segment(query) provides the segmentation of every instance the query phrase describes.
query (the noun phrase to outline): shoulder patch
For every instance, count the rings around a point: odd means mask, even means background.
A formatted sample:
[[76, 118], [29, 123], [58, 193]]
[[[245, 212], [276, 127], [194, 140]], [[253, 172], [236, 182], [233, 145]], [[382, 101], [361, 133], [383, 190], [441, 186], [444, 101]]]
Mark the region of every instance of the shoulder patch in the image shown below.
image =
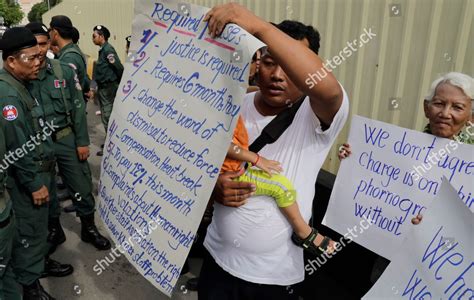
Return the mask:
[[65, 79], [61, 80], [55, 79], [54, 81], [54, 85], [56, 89], [62, 88], [60, 87], [66, 88], [67, 84], [66, 86], [66, 81]]
[[12, 121], [18, 118], [18, 112], [16, 107], [12, 105], [5, 105], [3, 109], [3, 117], [8, 121]]
[[114, 64], [115, 62], [115, 55], [112, 53], [111, 53], [107, 55], [107, 60], [108, 58], [109, 63]]
[[74, 73], [74, 77], [75, 87], [78, 91], [82, 91], [82, 88], [80, 84], [80, 81], [79, 81], [77, 73]]

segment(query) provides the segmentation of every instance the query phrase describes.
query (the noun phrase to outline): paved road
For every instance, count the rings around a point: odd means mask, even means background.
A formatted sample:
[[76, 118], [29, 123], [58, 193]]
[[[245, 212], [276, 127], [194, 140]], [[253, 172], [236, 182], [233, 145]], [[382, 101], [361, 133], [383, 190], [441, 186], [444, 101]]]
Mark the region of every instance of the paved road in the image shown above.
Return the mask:
[[[80, 239], [80, 220], [73, 214], [63, 213], [61, 219], [68, 240], [60, 246], [52, 257], [64, 263], [71, 263], [76, 270], [72, 275], [62, 278], [50, 278], [42, 279], [42, 283], [47, 291], [59, 300], [67, 299], [108, 300], [115, 299], [132, 300], [153, 299], [170, 299], [159, 291], [138, 273], [124, 256], [116, 258], [108, 251], [97, 251], [93, 246], [83, 243]], [[91, 139], [91, 156], [89, 160], [93, 174], [94, 194], [97, 195], [97, 184], [100, 172], [100, 157], [95, 156], [104, 138], [104, 130], [99, 117], [95, 113], [99, 108], [94, 104], [88, 104], [88, 112], [89, 132]], [[188, 278], [194, 277], [198, 274], [201, 263], [198, 259], [190, 259], [191, 271], [180, 278], [174, 292], [172, 299], [181, 300], [197, 300], [197, 293], [185, 290], [184, 284]], [[106, 256], [111, 263], [99, 276], [93, 269], [98, 260], [105, 260]], [[99, 229], [102, 233], [106, 232], [103, 224], [96, 212], [96, 217]], [[65, 201], [60, 204], [64, 206], [70, 205], [71, 201]]]

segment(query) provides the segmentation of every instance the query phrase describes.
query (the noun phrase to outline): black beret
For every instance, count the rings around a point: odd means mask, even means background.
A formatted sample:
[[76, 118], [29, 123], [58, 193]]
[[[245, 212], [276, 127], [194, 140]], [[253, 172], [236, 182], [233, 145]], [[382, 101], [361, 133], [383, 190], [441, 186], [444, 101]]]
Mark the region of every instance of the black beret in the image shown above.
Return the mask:
[[131, 41], [131, 35], [130, 35], [125, 38], [125, 39], [127, 43], [130, 43]]
[[20, 50], [33, 47], [37, 45], [37, 41], [35, 37], [32, 32], [28, 29], [24, 27], [15, 27], [10, 29], [7, 29], [0, 40], [0, 50], [7, 54]]
[[44, 35], [49, 37], [49, 34], [48, 29], [43, 23], [39, 22], [29, 22], [25, 27], [29, 29], [34, 35]]
[[69, 17], [62, 15], [58, 15], [51, 18], [50, 27], [53, 28], [59, 28], [63, 29], [72, 30], [73, 28], [73, 26], [71, 20], [70, 21]]
[[107, 39], [110, 37], [110, 32], [105, 26], [101, 25], [96, 25], [93, 29], [93, 31], [98, 31], [100, 33]]

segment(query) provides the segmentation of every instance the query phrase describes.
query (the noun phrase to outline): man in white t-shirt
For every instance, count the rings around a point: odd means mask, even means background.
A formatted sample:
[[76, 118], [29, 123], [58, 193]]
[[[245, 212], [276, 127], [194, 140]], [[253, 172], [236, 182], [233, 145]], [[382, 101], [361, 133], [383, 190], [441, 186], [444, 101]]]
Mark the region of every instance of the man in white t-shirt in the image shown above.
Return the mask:
[[[268, 45], [268, 50], [261, 58], [257, 79], [260, 91], [246, 95], [241, 110], [251, 143], [259, 136], [263, 128], [279, 113], [303, 96], [307, 95], [297, 112], [292, 123], [275, 143], [266, 145], [259, 153], [264, 157], [281, 162], [283, 174], [292, 181], [297, 191], [297, 201], [302, 215], [306, 221], [310, 219], [317, 175], [335, 139], [347, 119], [349, 107], [347, 95], [332, 73], [326, 71], [317, 53], [319, 46], [319, 35], [313, 28], [294, 21], [286, 21], [275, 27], [259, 18], [238, 4], [226, 4], [212, 9], [206, 17], [211, 35], [220, 35], [226, 23], [236, 23]], [[220, 176], [213, 194], [214, 210], [213, 220], [208, 229], [204, 244], [209, 253], [205, 259], [201, 272], [198, 291], [199, 299], [299, 299], [294, 285], [304, 280], [303, 250], [291, 242], [292, 227], [279, 210], [274, 199], [267, 196], [251, 196], [254, 188], [251, 184], [231, 181], [239, 174], [227, 173]], [[315, 84], [307, 75], [316, 73], [323, 79]]]

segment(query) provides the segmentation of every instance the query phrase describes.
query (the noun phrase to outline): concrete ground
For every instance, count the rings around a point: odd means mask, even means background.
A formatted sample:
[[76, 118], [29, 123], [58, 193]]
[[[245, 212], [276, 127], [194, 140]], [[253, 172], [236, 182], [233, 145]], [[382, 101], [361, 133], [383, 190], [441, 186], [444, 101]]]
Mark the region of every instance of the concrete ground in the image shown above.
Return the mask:
[[[110, 251], [99, 251], [89, 244], [83, 243], [80, 239], [80, 220], [73, 213], [63, 213], [61, 219], [67, 238], [66, 242], [59, 247], [52, 257], [60, 262], [72, 264], [75, 270], [72, 275], [61, 278], [46, 278], [41, 281], [46, 290], [58, 300], [76, 299], [80, 298], [90, 300], [105, 300], [120, 299], [127, 300], [132, 299], [136, 300], [149, 299], [169, 299], [139, 274], [123, 255], [118, 258], [99, 275], [93, 270], [96, 260], [105, 259], [106, 256], [111, 257]], [[97, 196], [97, 185], [100, 173], [100, 163], [101, 157], [96, 156], [99, 147], [104, 141], [105, 132], [99, 117], [95, 112], [100, 109], [95, 103], [88, 103], [88, 124], [91, 141], [89, 162], [92, 170], [94, 189], [94, 195]], [[197, 299], [197, 293], [189, 291], [183, 286], [189, 278], [195, 277], [199, 272], [202, 263], [200, 259], [190, 259], [190, 272], [182, 276], [178, 281], [171, 299], [182, 300], [192, 300]], [[104, 225], [96, 212], [96, 222], [100, 231], [107, 236]], [[72, 202], [70, 200], [60, 203], [63, 207], [68, 205]]]

